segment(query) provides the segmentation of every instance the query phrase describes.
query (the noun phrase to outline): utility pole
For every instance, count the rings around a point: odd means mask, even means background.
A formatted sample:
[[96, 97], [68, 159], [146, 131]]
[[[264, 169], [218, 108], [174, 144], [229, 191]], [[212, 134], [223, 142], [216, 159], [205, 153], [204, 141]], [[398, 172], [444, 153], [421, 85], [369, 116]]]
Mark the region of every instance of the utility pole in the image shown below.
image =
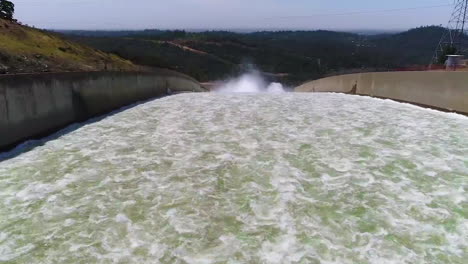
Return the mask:
[[[441, 57], [447, 55], [467, 55], [468, 49], [468, 36], [466, 35], [468, 32], [468, 0], [454, 0], [454, 8], [450, 19], [447, 28], [447, 30], [442, 37], [439, 43], [433, 58], [432, 63], [436, 63], [440, 62]], [[446, 54], [451, 53], [453, 54]]]

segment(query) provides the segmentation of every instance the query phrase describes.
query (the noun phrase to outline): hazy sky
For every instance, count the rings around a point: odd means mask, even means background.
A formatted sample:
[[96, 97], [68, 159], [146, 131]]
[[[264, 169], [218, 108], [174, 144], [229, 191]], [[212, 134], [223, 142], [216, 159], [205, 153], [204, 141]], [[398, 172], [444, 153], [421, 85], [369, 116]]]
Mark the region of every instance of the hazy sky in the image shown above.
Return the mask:
[[450, 16], [452, 0], [12, 0], [16, 5], [16, 17], [22, 22], [42, 28], [57, 29], [141, 29], [150, 28], [173, 29], [322, 29], [404, 29], [423, 25], [446, 24]]

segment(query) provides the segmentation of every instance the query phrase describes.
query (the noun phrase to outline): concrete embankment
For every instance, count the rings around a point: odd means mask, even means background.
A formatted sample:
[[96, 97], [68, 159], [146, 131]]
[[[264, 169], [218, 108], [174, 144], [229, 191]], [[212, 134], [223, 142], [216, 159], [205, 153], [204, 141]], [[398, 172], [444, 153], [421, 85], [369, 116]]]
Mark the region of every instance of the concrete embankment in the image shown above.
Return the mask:
[[295, 88], [295, 92], [335, 92], [370, 96], [382, 98], [387, 98], [442, 110], [468, 114], [468, 72], [441, 72], [392, 72], [364, 73], [335, 76], [312, 81]]
[[106, 72], [72, 73], [28, 74], [0, 76], [0, 149], [5, 150], [24, 140], [48, 134], [72, 123], [86, 120], [136, 102], [179, 92], [199, 92], [204, 91], [198, 82], [182, 74], [166, 70], [159, 70], [152, 72]]

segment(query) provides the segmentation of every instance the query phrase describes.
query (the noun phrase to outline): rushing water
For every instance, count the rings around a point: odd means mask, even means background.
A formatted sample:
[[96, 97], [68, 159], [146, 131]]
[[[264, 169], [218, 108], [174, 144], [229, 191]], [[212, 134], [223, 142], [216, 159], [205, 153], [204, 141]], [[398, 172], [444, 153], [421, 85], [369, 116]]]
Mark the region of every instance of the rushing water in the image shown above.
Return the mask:
[[468, 118], [377, 99], [335, 94], [264, 94], [258, 95], [184, 94], [149, 102], [82, 127], [23, 154], [0, 163], [0, 261], [14, 263], [349, 263], [464, 263], [468, 257]]

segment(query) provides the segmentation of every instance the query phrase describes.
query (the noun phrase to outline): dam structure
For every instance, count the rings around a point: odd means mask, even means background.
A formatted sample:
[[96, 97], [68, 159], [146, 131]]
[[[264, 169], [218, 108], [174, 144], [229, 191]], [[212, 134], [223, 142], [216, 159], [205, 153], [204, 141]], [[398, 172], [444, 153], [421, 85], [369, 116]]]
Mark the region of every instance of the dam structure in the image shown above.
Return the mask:
[[38, 74], [0, 75], [0, 150], [10, 148], [24, 140], [49, 134], [72, 123], [81, 122], [128, 105], [153, 98], [181, 92], [201, 92], [205, 91], [198, 82], [187, 76], [173, 71], [162, 69], [154, 69], [150, 72], [79, 72]]
[[305, 83], [295, 88], [295, 92], [329, 92], [362, 95], [381, 98], [385, 98], [450, 112], [457, 112], [463, 114], [468, 115], [468, 72], [434, 71], [423, 71], [421, 72], [388, 72], [362, 73], [334, 76]]
[[[118, 98], [149, 99], [176, 89], [193, 92], [153, 99], [57, 135], [49, 139], [30, 142], [33, 147], [21, 153], [0, 153], [0, 262], [13, 263], [176, 263], [184, 264], [245, 263], [291, 264], [296, 263], [463, 263], [467, 257], [468, 239], [467, 197], [468, 169], [468, 117], [363, 95], [392, 99], [465, 113], [466, 90], [461, 89], [466, 77], [460, 76], [437, 83], [426, 81], [427, 75], [417, 73], [412, 76], [377, 74], [371, 75], [340, 76], [306, 83], [290, 93], [282, 92], [278, 84], [268, 86], [273, 93], [231, 93], [227, 91], [207, 93], [192, 93], [203, 89], [191, 79], [176, 77], [171, 82], [167, 76], [96, 76], [94, 80], [85, 79], [92, 85], [116, 84], [111, 80], [139, 79], [138, 96], [129, 96], [128, 89], [96, 91], [86, 89], [74, 82], [64, 91], [70, 93], [71, 103], [60, 109], [70, 109], [70, 120], [66, 110], [50, 111], [57, 114], [64, 112], [66, 124], [84, 113], [98, 114], [127, 103]], [[23, 92], [13, 93], [11, 86], [7, 91], [10, 99], [20, 105]], [[22, 115], [23, 120], [48, 117], [36, 108], [32, 115]], [[36, 90], [32, 87], [35, 98], [49, 98]], [[56, 79], [45, 86], [50, 87], [65, 81]], [[438, 93], [433, 89], [440, 84]]]

